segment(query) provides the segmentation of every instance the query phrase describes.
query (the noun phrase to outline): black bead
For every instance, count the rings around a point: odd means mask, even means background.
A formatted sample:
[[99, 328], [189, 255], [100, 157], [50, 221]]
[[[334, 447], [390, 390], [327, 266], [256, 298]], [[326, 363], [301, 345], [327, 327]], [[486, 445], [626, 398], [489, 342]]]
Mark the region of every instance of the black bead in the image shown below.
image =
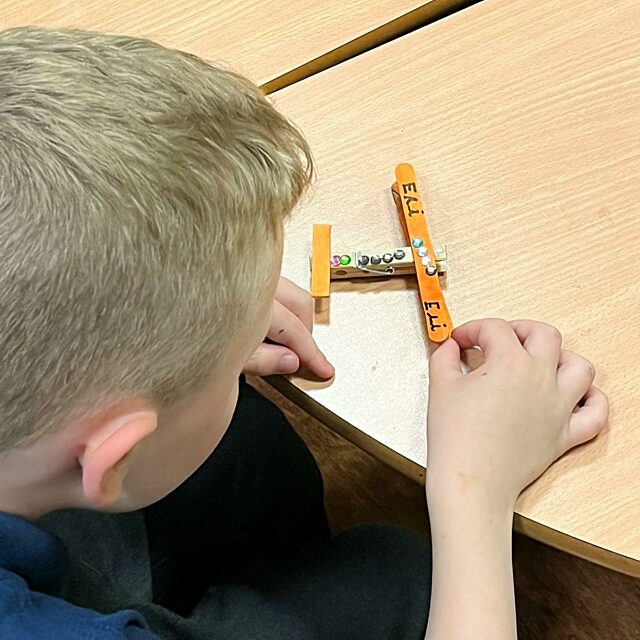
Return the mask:
[[375, 256], [371, 256], [371, 263], [375, 265], [379, 265], [381, 263], [381, 259], [380, 256], [376, 255]]
[[368, 265], [369, 261], [369, 256], [363, 255], [359, 257], [359, 264], [360, 266], [364, 266]]
[[393, 260], [393, 255], [390, 253], [384, 253], [382, 257], [383, 261], [388, 264], [389, 263]]

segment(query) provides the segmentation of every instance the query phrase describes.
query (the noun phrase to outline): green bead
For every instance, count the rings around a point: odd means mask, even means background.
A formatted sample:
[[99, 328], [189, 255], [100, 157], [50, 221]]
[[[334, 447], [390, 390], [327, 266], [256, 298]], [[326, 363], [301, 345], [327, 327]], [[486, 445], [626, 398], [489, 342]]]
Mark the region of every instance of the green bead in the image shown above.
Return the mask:
[[340, 260], [341, 264], [341, 265], [346, 266], [350, 264], [351, 262], [351, 257], [348, 255], [342, 255]]

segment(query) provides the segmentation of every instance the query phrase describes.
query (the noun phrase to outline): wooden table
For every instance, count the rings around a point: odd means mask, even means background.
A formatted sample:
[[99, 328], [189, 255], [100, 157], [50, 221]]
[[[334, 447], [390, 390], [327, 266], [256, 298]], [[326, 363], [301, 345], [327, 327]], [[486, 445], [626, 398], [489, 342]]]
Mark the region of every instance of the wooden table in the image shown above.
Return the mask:
[[[301, 285], [309, 286], [309, 254], [312, 222], [332, 223], [335, 248], [373, 248], [404, 241], [389, 189], [395, 164], [405, 160], [415, 165], [430, 215], [432, 236], [448, 243], [450, 254], [447, 298], [455, 323], [477, 317], [532, 317], [557, 325], [565, 334], [565, 346], [590, 358], [598, 368], [597, 383], [610, 395], [612, 409], [609, 427], [595, 442], [569, 453], [523, 494], [517, 505], [516, 527], [532, 537], [630, 575], [640, 576], [640, 378], [640, 118], [640, 5], [636, 2], [488, 0], [275, 94], [276, 105], [300, 125], [315, 151], [319, 178], [313, 193], [288, 224], [283, 273]], [[411, 278], [382, 281], [360, 280], [334, 285], [329, 308], [318, 315], [316, 338], [338, 370], [333, 384], [311, 384], [298, 379], [277, 385], [308, 410], [357, 443], [417, 479], [423, 475], [428, 368], [423, 320]]]
[[282, 0], [208, 0], [24, 0], [18, 1], [0, 0], [0, 29], [31, 24], [52, 27], [75, 27], [147, 37], [168, 46], [180, 48], [210, 60], [225, 62], [270, 90], [281, 87], [378, 44], [421, 23], [436, 19], [455, 9], [468, 4], [468, 0], [379, 0], [374, 3], [367, 0], [314, 0], [294, 3]]

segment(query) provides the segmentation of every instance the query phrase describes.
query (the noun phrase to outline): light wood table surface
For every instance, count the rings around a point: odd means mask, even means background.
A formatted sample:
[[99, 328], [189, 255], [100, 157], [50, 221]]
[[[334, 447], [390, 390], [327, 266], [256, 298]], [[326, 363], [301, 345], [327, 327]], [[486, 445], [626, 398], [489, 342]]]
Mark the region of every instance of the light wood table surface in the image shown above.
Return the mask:
[[0, 0], [0, 30], [15, 26], [34, 25], [52, 27], [72, 27], [146, 37], [168, 46], [183, 49], [210, 60], [225, 62], [260, 84], [269, 83], [266, 89], [275, 89], [373, 46], [420, 23], [434, 19], [468, 3], [462, 0], [350, 0], [306, 0], [302, 2], [278, 0], [28, 0]]
[[[566, 455], [520, 497], [514, 526], [532, 537], [630, 575], [640, 576], [640, 37], [640, 5], [637, 1], [487, 0], [470, 8], [274, 94], [277, 106], [301, 127], [315, 151], [319, 177], [313, 193], [288, 224], [283, 273], [302, 286], [309, 286], [309, 253], [312, 223], [333, 223], [333, 248], [352, 249], [404, 244], [390, 190], [395, 164], [406, 160], [415, 166], [429, 213], [432, 237], [447, 242], [450, 252], [447, 300], [456, 324], [478, 317], [536, 318], [560, 327], [567, 347], [596, 363], [599, 384], [611, 398], [611, 416], [608, 428], [596, 441]], [[382, 281], [358, 280], [333, 285], [330, 306], [317, 315], [316, 339], [338, 370], [330, 385], [295, 380], [276, 384], [302, 406], [357, 443], [415, 478], [423, 476], [428, 369], [423, 318], [411, 278]]]

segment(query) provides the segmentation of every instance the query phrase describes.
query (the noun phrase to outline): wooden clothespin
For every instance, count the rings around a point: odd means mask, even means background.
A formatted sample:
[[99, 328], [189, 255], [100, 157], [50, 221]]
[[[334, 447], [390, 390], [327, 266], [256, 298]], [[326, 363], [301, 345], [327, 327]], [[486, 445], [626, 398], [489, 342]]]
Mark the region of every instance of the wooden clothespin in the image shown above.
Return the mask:
[[419, 192], [415, 172], [411, 164], [403, 163], [396, 167], [396, 182], [391, 187], [400, 215], [408, 246], [378, 251], [361, 250], [341, 252], [331, 252], [331, 225], [321, 224], [313, 225], [313, 236], [311, 260], [311, 293], [314, 298], [328, 297], [330, 293], [330, 280], [337, 279], [413, 274], [417, 277], [421, 301], [425, 316], [427, 330], [430, 340], [437, 343], [445, 341], [451, 334], [453, 326], [443, 294], [439, 277], [447, 272], [447, 250], [444, 244], [433, 245], [429, 233], [423, 202]]

